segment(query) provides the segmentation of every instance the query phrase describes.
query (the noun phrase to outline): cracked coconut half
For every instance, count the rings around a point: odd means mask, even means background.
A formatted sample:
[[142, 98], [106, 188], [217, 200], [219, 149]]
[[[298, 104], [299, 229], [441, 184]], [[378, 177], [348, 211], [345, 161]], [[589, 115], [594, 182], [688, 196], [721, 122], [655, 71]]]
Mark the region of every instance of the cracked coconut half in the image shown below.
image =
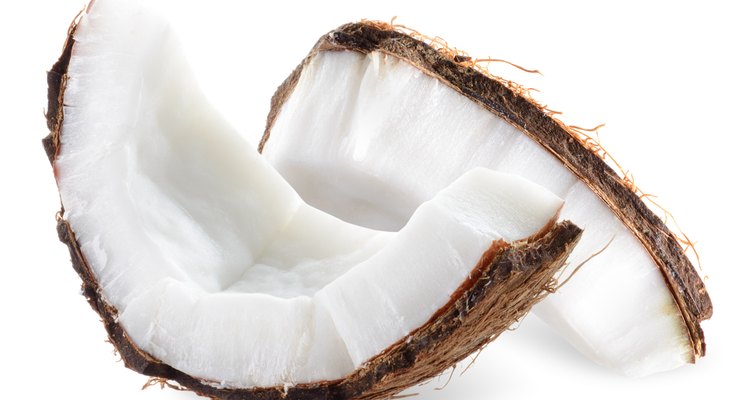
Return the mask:
[[[388, 180], [398, 187], [411, 167], [357, 188], [342, 180], [340, 189], [326, 181], [332, 195], [343, 197], [336, 210], [347, 215], [371, 215], [350, 202], [352, 190], [384, 198], [373, 211], [392, 205], [398, 229], [376, 230], [366, 221], [347, 222], [304, 203], [285, 179], [212, 108], [197, 86], [168, 22], [141, 2], [102, 0], [91, 3], [71, 29], [62, 55], [49, 74], [48, 136], [44, 141], [64, 205], [58, 220], [59, 237], [69, 248], [74, 267], [83, 280], [83, 294], [104, 321], [107, 332], [129, 368], [156, 378], [171, 380], [204, 396], [237, 399], [316, 399], [383, 398], [437, 374], [483, 346], [524, 315], [553, 286], [556, 275], [582, 233], [571, 222], [556, 222], [563, 202], [556, 194], [522, 177], [477, 167], [455, 176], [404, 215], [403, 203], [392, 196]], [[359, 53], [341, 53], [347, 64], [332, 59], [331, 71], [349, 76], [349, 61], [366, 68]], [[289, 146], [299, 127], [276, 125], [274, 132]], [[357, 109], [346, 109], [342, 128], [356, 123]], [[327, 160], [331, 155], [322, 152], [299, 160]], [[319, 124], [333, 122], [328, 111], [321, 113]], [[301, 101], [295, 100], [302, 113], [310, 112]], [[348, 178], [359, 176], [354, 165]], [[300, 138], [300, 146], [307, 146], [307, 136]], [[401, 150], [393, 148], [394, 161]]]
[[323, 36], [274, 96], [265, 134], [258, 148], [308, 203], [344, 220], [372, 228], [396, 231], [404, 227], [421, 204], [447, 188], [459, 176], [477, 167], [513, 174], [537, 183], [566, 200], [560, 216], [581, 226], [585, 232], [568, 261], [575, 267], [600, 251], [564, 288], [534, 308], [537, 314], [592, 360], [630, 375], [641, 376], [691, 363], [706, 352], [701, 322], [712, 314], [712, 305], [703, 283], [672, 232], [609, 166], [540, 106], [502, 81], [470, 66], [467, 57], [444, 48], [435, 49], [410, 31], [403, 33], [391, 24], [365, 22], [345, 25]]

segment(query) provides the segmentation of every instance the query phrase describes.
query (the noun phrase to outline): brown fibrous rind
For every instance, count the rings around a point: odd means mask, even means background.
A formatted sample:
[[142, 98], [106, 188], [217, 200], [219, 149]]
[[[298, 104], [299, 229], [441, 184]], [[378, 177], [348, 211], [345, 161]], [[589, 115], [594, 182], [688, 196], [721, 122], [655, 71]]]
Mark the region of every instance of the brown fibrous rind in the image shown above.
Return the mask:
[[345, 24], [320, 38], [309, 54], [282, 84], [273, 96], [264, 134], [257, 149], [262, 152], [281, 108], [293, 91], [303, 69], [318, 53], [326, 51], [353, 51], [362, 53], [381, 52], [408, 62], [426, 74], [436, 78], [481, 106], [512, 124], [557, 157], [566, 167], [591, 188], [642, 243], [660, 269], [680, 311], [693, 347], [692, 361], [705, 354], [706, 345], [700, 322], [712, 316], [713, 306], [702, 280], [680, 244], [680, 239], [643, 201], [642, 196], [632, 189], [632, 183], [621, 177], [591, 148], [582, 143], [580, 135], [549, 114], [548, 110], [532, 100], [524, 91], [468, 64], [466, 55], [442, 51], [419, 39], [395, 29], [394, 24], [367, 22]]
[[[216, 383], [193, 377], [162, 362], [138, 347], [118, 322], [118, 310], [107, 301], [70, 224], [64, 219], [64, 207], [57, 215], [59, 239], [68, 246], [73, 266], [82, 280], [82, 293], [92, 307], [101, 317], [111, 342], [128, 368], [154, 378], [148, 382], [192, 390], [202, 396], [230, 400], [249, 399], [267, 400], [276, 399], [377, 399], [389, 397], [404, 389], [435, 376], [483, 347], [520, 319], [554, 287], [557, 274], [581, 235], [581, 230], [569, 221], [549, 225], [529, 240], [510, 243], [497, 241], [492, 244], [464, 282], [454, 293], [448, 303], [434, 314], [429, 321], [342, 379], [297, 385], [262, 388], [222, 388]], [[50, 133], [42, 142], [53, 167], [62, 146], [61, 138], [64, 115], [64, 99], [68, 65], [74, 53], [75, 22], [71, 27], [62, 55], [48, 73], [48, 100], [47, 120]]]

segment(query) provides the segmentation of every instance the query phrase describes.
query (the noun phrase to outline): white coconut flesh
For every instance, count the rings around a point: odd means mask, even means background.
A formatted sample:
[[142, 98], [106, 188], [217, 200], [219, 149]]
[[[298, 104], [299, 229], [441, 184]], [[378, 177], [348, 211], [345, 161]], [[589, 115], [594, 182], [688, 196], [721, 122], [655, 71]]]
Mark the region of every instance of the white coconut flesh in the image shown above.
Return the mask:
[[399, 232], [384, 232], [343, 221], [305, 204], [287, 182], [208, 103], [193, 78], [175, 36], [164, 19], [133, 2], [97, 0], [77, 26], [64, 94], [64, 115], [60, 148], [54, 164], [65, 215], [100, 286], [103, 299], [118, 311], [118, 320], [134, 343], [149, 354], [179, 370], [217, 386], [235, 388], [265, 387], [339, 379], [428, 321], [465, 280], [494, 240], [514, 241], [534, 235], [555, 219], [563, 202], [559, 197], [526, 179], [485, 169], [472, 169], [405, 216]]
[[606, 249], [586, 264], [566, 286], [535, 307], [534, 311], [577, 348], [596, 362], [632, 375], [643, 375], [674, 368], [694, 359], [690, 337], [677, 305], [657, 265], [634, 235], [593, 192], [556, 158], [518, 129], [432, 76], [427, 75], [410, 63], [377, 51], [366, 55], [352, 51], [325, 51], [316, 54], [303, 69], [299, 80], [272, 127], [263, 154], [308, 203], [347, 221], [376, 229], [399, 230], [421, 204], [434, 196], [465, 172], [479, 166], [524, 177], [543, 186], [565, 200], [561, 216], [584, 228], [583, 237], [567, 261], [575, 267], [600, 250]]

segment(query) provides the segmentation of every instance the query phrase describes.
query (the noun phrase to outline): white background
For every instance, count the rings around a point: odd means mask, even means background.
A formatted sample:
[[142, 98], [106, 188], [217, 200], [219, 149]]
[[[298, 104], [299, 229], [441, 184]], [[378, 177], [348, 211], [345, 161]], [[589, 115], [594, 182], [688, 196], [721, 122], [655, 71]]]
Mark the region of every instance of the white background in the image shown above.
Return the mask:
[[[447, 376], [404, 393], [420, 393], [419, 399], [537, 399], [559, 397], [627, 399], [662, 396], [671, 398], [742, 397], [750, 356], [747, 344], [748, 294], [747, 217], [748, 97], [750, 91], [747, 12], [741, 2], [628, 2], [618, 6], [603, 2], [457, 2], [452, 5], [387, 0], [358, 3], [350, 1], [305, 3], [265, 2], [261, 5], [224, 0], [209, 2], [184, 2], [173, 11], [189, 42], [188, 50], [203, 85], [221, 110], [255, 143], [262, 132], [271, 94], [322, 34], [340, 24], [365, 18], [387, 20], [397, 14], [398, 21], [431, 35], [438, 35], [475, 56], [503, 58], [543, 72], [544, 77], [519, 73], [509, 67], [497, 66], [493, 71], [542, 90], [538, 98], [564, 114], [566, 122], [587, 126], [608, 123], [601, 131], [602, 142], [634, 175], [636, 183], [670, 209], [697, 245], [715, 308], [714, 318], [704, 324], [709, 354], [696, 365], [642, 379], [625, 378], [591, 364], [532, 317], [488, 347], [462, 377], [463, 363], [443, 391], [432, 390], [445, 384]], [[39, 140], [47, 134], [43, 112], [46, 102], [45, 73], [59, 54], [69, 22], [84, 4], [79, 0], [0, 1], [0, 55], [0, 258], [0, 379], [4, 384], [2, 398], [14, 398], [15, 389], [23, 392], [22, 398], [135, 399], [192, 399], [193, 394], [140, 388], [147, 379], [124, 368], [112, 351], [98, 318], [79, 294], [79, 282], [64, 246], [56, 239], [54, 213], [60, 208], [53, 176]]]

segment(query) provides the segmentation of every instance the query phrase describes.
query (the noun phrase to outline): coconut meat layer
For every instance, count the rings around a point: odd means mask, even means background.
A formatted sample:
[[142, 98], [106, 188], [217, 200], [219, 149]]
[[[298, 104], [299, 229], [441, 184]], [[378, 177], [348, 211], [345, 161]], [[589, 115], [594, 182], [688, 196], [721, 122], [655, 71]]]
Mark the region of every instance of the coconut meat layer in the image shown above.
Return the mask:
[[428, 321], [462, 284], [494, 240], [516, 241], [536, 234], [555, 218], [563, 202], [558, 196], [523, 178], [479, 168], [462, 175], [410, 212], [398, 232], [380, 231], [343, 221], [304, 203], [290, 185], [212, 108], [198, 88], [168, 22], [139, 2], [97, 0], [82, 18], [77, 28], [65, 89], [61, 145], [54, 164], [65, 214], [89, 266], [100, 285], [100, 296], [118, 311], [118, 321], [138, 347], [178, 370], [221, 387], [268, 387], [342, 378]]
[[583, 182], [577, 179], [560, 161], [518, 129], [439, 80], [422, 72], [412, 64], [379, 52], [364, 54], [352, 51], [323, 51], [315, 55], [302, 71], [300, 78], [273, 125], [262, 153], [308, 203], [347, 221], [369, 227], [394, 231], [401, 228], [418, 207], [467, 171], [478, 166], [517, 175], [539, 184], [566, 200], [561, 216], [584, 228], [583, 236], [567, 262], [576, 267], [597, 251], [606, 250], [588, 262], [564, 288], [535, 307], [534, 311], [581, 351], [597, 362], [632, 375], [643, 375], [673, 368], [692, 360], [692, 346], [678, 307], [658, 267], [634, 235]]

